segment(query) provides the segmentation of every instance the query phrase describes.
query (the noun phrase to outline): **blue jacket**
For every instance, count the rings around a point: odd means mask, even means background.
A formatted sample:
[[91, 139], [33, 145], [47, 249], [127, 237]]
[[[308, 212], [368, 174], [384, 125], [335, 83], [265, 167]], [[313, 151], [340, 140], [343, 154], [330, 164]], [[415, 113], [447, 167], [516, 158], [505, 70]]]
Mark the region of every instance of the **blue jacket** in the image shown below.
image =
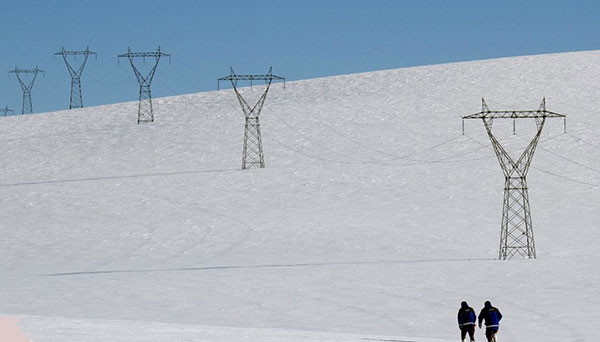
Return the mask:
[[465, 304], [459, 309], [458, 314], [458, 323], [460, 328], [464, 325], [475, 325], [476, 320], [476, 316], [475, 312], [472, 308]]
[[485, 320], [485, 324], [487, 328], [495, 328], [499, 327], [499, 323], [502, 318], [502, 315], [498, 309], [490, 305], [484, 307], [481, 311], [479, 315], [479, 325], [481, 325], [482, 321]]

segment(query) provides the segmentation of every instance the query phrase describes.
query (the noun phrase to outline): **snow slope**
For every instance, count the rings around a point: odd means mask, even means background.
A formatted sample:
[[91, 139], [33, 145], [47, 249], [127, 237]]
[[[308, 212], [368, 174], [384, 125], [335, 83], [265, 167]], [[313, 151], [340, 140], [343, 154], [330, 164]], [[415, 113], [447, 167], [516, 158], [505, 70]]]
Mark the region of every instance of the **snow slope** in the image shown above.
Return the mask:
[[[340, 341], [373, 340], [449, 341], [458, 339], [455, 315], [461, 300], [468, 300], [478, 311], [488, 298], [505, 314], [499, 337], [500, 341], [597, 341], [600, 333], [596, 318], [600, 313], [599, 239], [600, 147], [597, 117], [600, 110], [600, 51], [498, 59], [390, 70], [301, 81], [273, 85], [261, 117], [266, 169], [240, 170], [244, 117], [231, 90], [155, 99], [156, 123], [136, 125], [136, 102], [35, 115], [0, 118], [0, 261], [0, 314], [19, 317], [23, 331], [36, 341], [199, 341]], [[466, 135], [461, 135], [461, 116], [479, 111], [482, 96], [491, 109], [536, 109], [545, 95], [548, 110], [568, 114], [568, 134], [563, 134], [563, 120], [548, 120], [528, 177], [538, 260], [497, 261], [504, 178], [480, 121], [466, 121]], [[534, 122], [517, 121], [517, 135], [512, 136], [512, 122], [497, 120], [493, 130], [510, 152], [520, 153], [533, 134]], [[261, 87], [243, 88], [247, 98], [258, 98]]]

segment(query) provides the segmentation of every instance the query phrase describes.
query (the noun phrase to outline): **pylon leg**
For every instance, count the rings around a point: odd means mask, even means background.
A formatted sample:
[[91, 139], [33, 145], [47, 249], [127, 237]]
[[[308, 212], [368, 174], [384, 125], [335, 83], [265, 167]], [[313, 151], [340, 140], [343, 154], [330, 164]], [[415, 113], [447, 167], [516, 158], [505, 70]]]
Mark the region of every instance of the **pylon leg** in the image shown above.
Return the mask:
[[33, 113], [32, 108], [32, 104], [31, 95], [30, 91], [27, 91], [27, 90], [23, 92], [22, 115], [23, 114], [31, 114]]
[[246, 117], [242, 163], [242, 169], [259, 168], [263, 168], [265, 167], [259, 119], [258, 117]]
[[138, 111], [138, 118], [137, 123], [153, 122], [154, 120], [152, 105], [152, 102], [150, 86], [144, 84], [140, 86], [140, 91]]
[[507, 177], [505, 183], [503, 213], [501, 232], [499, 258], [504, 260], [509, 259], [516, 255], [519, 255], [526, 258], [535, 259], [536, 255], [530, 210], [527, 185], [525, 177]]
[[74, 77], [72, 78], [71, 87], [70, 108], [70, 109], [77, 108], [83, 108], [82, 99], [81, 82], [79, 77]]

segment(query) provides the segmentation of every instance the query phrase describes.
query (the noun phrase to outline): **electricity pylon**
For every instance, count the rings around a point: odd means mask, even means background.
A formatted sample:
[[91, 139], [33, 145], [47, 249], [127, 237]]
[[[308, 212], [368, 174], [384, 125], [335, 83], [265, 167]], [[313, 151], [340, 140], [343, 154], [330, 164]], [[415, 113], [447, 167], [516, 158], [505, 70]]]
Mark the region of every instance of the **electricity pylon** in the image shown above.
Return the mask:
[[[538, 110], [518, 111], [490, 111], [487, 105], [482, 98], [482, 112], [464, 116], [461, 119], [482, 119], [486, 130], [505, 177], [504, 197], [499, 254], [499, 259], [506, 260], [518, 255], [524, 258], [535, 259], [536, 255], [526, 178], [531, 162], [543, 128], [547, 118], [564, 118], [566, 127], [566, 115], [560, 114], [546, 110], [545, 97]], [[524, 119], [531, 118], [535, 119], [537, 132], [518, 160], [514, 160], [501, 145], [492, 132], [493, 119]]]
[[[247, 169], [256, 167], [263, 168], [265, 167], [259, 118], [260, 114], [265, 102], [268, 91], [273, 80], [284, 80], [286, 78], [272, 74], [272, 67], [270, 67], [267, 74], [261, 75], [237, 75], [230, 67], [230, 75], [218, 79], [218, 86], [221, 81], [230, 81], [232, 85], [237, 98], [245, 117], [245, 125], [243, 149], [242, 164], [242, 169]], [[238, 81], [253, 81], [256, 80], [265, 80], [266, 88], [254, 106], [250, 106], [240, 93], [237, 87]]]
[[[128, 53], [119, 55], [118, 58], [124, 57], [128, 58], [135, 74], [139, 84], [139, 97], [138, 116], [137, 123], [152, 122], [154, 121], [151, 92], [150, 86], [160, 59], [162, 57], [167, 55], [170, 59], [170, 54], [167, 54], [160, 51], [160, 45], [156, 52], [132, 52], [128, 47]], [[155, 59], [155, 63], [147, 75], [143, 76], [134, 63], [134, 58], [143, 58], [144, 62], [145, 62], [146, 57], [151, 57]]]
[[5, 108], [0, 109], [0, 112], [3, 113], [3, 116], [7, 116], [10, 111], [11, 116], [12, 114], [13, 116], [14, 112], [13, 110], [8, 108], [8, 106], [5, 106]]
[[[97, 55], [96, 53], [89, 50], [89, 47], [82, 51], [66, 51], [63, 46], [61, 50], [53, 55], [61, 55], [64, 60], [70, 75], [72, 79], [71, 84], [70, 105], [69, 109], [78, 108], [83, 108], [82, 92], [81, 87], [81, 76], [89, 55], [92, 54]], [[84, 55], [83, 60], [79, 67], [80, 68], [75, 69], [72, 67], [67, 58], [67, 56], [76, 56], [78, 55]]]
[[[14, 70], [9, 71], [9, 74], [13, 72], [16, 76], [21, 86], [23, 93], [22, 114], [30, 114], [33, 112], [32, 109], [31, 90], [38, 73], [45, 72], [37, 67], [37, 66], [33, 69], [18, 69], [16, 66]], [[24, 82], [21, 77], [21, 74], [29, 74], [33, 74], [33, 78], [28, 82]]]

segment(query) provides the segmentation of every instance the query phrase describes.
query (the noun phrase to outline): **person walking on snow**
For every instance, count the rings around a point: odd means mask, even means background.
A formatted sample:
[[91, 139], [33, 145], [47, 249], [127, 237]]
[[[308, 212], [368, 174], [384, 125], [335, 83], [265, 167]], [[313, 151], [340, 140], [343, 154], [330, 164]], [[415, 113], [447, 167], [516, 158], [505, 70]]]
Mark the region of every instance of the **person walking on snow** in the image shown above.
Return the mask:
[[461, 332], [461, 338], [462, 342], [465, 342], [466, 335], [469, 334], [470, 340], [471, 342], [475, 341], [474, 337], [476, 321], [476, 315], [474, 309], [468, 305], [466, 301], [461, 302], [461, 307], [458, 312], [458, 325]]
[[488, 342], [494, 342], [496, 341], [495, 337], [498, 331], [499, 327], [499, 323], [502, 318], [502, 315], [499, 310], [491, 305], [490, 301], [486, 301], [483, 308], [480, 313], [478, 323], [480, 329], [482, 326], [482, 321], [485, 320], [486, 329], [485, 333]]

